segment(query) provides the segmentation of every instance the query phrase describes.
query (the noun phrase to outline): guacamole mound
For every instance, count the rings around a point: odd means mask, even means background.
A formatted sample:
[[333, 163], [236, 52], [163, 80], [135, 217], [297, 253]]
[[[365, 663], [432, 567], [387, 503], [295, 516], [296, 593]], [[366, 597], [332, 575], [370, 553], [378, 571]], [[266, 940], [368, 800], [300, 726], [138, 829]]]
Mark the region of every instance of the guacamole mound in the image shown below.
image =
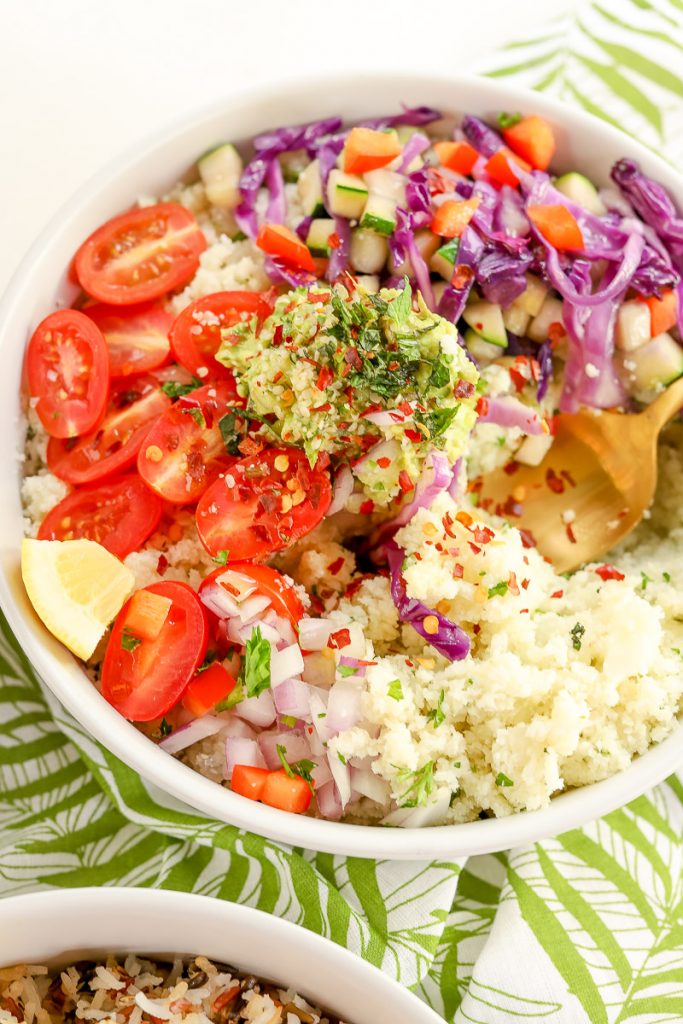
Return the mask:
[[441, 449], [452, 465], [462, 455], [476, 419], [479, 373], [459, 344], [455, 326], [427, 308], [418, 292], [415, 302], [407, 281], [403, 290], [383, 289], [376, 294], [319, 284], [309, 289], [299, 288], [277, 298], [273, 312], [258, 331], [256, 320], [226, 330], [216, 358], [234, 372], [249, 415], [262, 422], [263, 437], [304, 448], [312, 466], [324, 452], [336, 463], [348, 462], [366, 495], [375, 505], [385, 505], [416, 482], [431, 450]]

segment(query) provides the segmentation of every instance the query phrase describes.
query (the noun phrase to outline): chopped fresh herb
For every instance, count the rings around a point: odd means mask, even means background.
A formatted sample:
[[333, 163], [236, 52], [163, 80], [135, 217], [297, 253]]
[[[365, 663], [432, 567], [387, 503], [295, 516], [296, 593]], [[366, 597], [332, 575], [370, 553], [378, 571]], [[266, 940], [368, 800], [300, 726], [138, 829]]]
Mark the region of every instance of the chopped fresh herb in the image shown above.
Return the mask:
[[501, 581], [496, 584], [488, 589], [488, 598], [490, 599], [496, 596], [505, 596], [508, 591], [508, 583], [504, 581]]
[[662, 574], [664, 581], [668, 583], [671, 581], [671, 576], [668, 572], [664, 571]]
[[339, 675], [345, 678], [357, 674], [358, 668], [351, 666], [339, 665], [337, 669]]
[[399, 806], [408, 808], [425, 805], [433, 789], [434, 781], [433, 777], [434, 769], [434, 761], [429, 761], [421, 768], [415, 771], [404, 770], [399, 773], [399, 779], [403, 782], [410, 781], [410, 785], [399, 799]]
[[581, 623], [577, 622], [571, 630], [570, 635], [572, 639], [572, 646], [576, 651], [580, 651], [582, 647], [582, 639], [585, 633], [585, 628]]
[[169, 736], [173, 731], [173, 727], [170, 725], [165, 717], [163, 717], [160, 724], [160, 733], [162, 737]]
[[318, 719], [322, 719], [326, 717], [326, 712], [320, 712], [322, 713], [318, 713], [317, 717]]
[[290, 728], [293, 728], [296, 724], [297, 720], [295, 716], [285, 715], [281, 715], [281, 723]]
[[216, 661], [217, 657], [217, 651], [208, 651], [202, 663], [197, 670], [197, 674], [203, 672], [207, 669]]
[[445, 713], [443, 710], [443, 702], [445, 698], [445, 692], [442, 688], [436, 707], [430, 710], [427, 719], [433, 726], [435, 729], [445, 721]]
[[397, 701], [402, 700], [404, 696], [402, 689], [401, 683], [399, 679], [394, 679], [388, 683], [388, 696]]
[[238, 416], [236, 412], [232, 411], [222, 416], [218, 424], [226, 450], [229, 454], [242, 457], [239, 448], [239, 444], [244, 438], [246, 430], [246, 420]]
[[128, 627], [124, 627], [121, 636], [120, 644], [123, 649], [131, 652], [135, 650], [142, 642], [141, 638], [137, 637]]
[[412, 290], [407, 275], [404, 278], [404, 286], [399, 293], [399, 295], [389, 303], [387, 312], [392, 321], [399, 325], [403, 324], [411, 312], [412, 306]]
[[240, 677], [237, 681], [235, 686], [229, 695], [214, 706], [216, 712], [228, 711], [245, 699], [246, 695], [242, 678]]
[[676, 647], [672, 647], [671, 649], [673, 653], [677, 654], [679, 657], [683, 657], [683, 653], [680, 648]]
[[219, 565], [224, 566], [228, 563], [229, 553], [227, 549], [223, 549], [218, 551], [217, 555], [213, 557], [213, 561]]
[[457, 761], [453, 763], [453, 767], [457, 769], [459, 769], [461, 766], [461, 762], [459, 761]]
[[430, 439], [435, 439], [445, 433], [457, 414], [458, 410], [457, 406], [446, 407], [425, 413], [416, 410], [415, 417], [416, 422], [423, 424], [428, 430]]
[[640, 589], [644, 591], [646, 589], [649, 582], [652, 582], [652, 580], [645, 572], [641, 571], [640, 576], [641, 574], [641, 584]]
[[343, 754], [337, 750], [337, 754], [338, 758], [343, 765], [346, 765], [347, 761]]
[[451, 360], [447, 357], [445, 353], [441, 352], [437, 357], [432, 366], [432, 370], [427, 382], [427, 386], [437, 389], [445, 387], [450, 383], [450, 372], [449, 365]]
[[203, 413], [201, 409], [197, 407], [192, 407], [190, 408], [183, 408], [181, 411], [185, 414], [190, 415], [201, 429], [206, 429], [206, 421]]
[[251, 635], [247, 641], [245, 647], [243, 666], [244, 681], [247, 697], [257, 696], [270, 687], [271, 675], [270, 671], [271, 651], [270, 643], [262, 636], [260, 627], [256, 626], [252, 631]]
[[506, 443], [506, 436], [504, 435], [499, 435], [497, 439], [497, 443], [500, 448], [504, 447]]
[[517, 125], [522, 119], [522, 114], [518, 113], [510, 114], [502, 111], [497, 118], [499, 126], [503, 130]]
[[203, 386], [202, 381], [193, 376], [191, 383], [181, 383], [174, 381], [166, 381], [161, 385], [161, 389], [169, 398], [174, 399], [187, 395], [198, 388]]
[[495, 784], [500, 787], [504, 788], [513, 786], [514, 782], [505, 774], [503, 772], [499, 772], [496, 777]]
[[466, 680], [465, 687], [469, 687], [474, 685], [474, 681], [471, 677]]
[[316, 765], [313, 761], [307, 759], [303, 759], [291, 764], [288, 762], [286, 754], [286, 746], [278, 744], [276, 748], [278, 756], [285, 772], [291, 779], [298, 775], [306, 781], [313, 791], [312, 777], [311, 773], [315, 769]]

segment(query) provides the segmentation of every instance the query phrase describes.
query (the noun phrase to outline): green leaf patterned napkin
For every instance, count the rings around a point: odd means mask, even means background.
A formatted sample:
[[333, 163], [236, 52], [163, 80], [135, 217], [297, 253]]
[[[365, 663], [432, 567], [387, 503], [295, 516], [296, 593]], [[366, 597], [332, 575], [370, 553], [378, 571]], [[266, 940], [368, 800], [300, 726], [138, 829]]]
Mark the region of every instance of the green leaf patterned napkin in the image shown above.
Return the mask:
[[[344, 945], [413, 988], [449, 1021], [494, 1024], [542, 1020], [547, 1024], [650, 1024], [683, 1020], [683, 783], [676, 777], [599, 822], [525, 849], [456, 862], [408, 863], [375, 862], [293, 850], [202, 817], [141, 781], [131, 770], [92, 740], [40, 685], [4, 621], [0, 619], [0, 896], [51, 887], [130, 885], [187, 890], [245, 903], [297, 922]], [[513, 43], [472, 69], [552, 93], [626, 129], [679, 164], [683, 155], [683, 0], [601, 0], [547, 25], [531, 40]]]

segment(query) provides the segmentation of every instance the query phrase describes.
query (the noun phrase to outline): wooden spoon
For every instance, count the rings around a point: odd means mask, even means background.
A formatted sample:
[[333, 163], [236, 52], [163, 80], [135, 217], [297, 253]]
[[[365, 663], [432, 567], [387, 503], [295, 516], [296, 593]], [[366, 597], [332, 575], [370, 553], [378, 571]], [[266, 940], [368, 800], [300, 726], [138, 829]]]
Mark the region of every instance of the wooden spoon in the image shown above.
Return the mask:
[[683, 406], [683, 376], [674, 383], [639, 414], [588, 411], [558, 416], [555, 441], [544, 459], [537, 467], [513, 463], [484, 477], [480, 494], [479, 506], [504, 516], [515, 526], [529, 532], [541, 553], [561, 572], [572, 570], [583, 564], [600, 558], [638, 524], [653, 501], [657, 478], [657, 442], [661, 430]]

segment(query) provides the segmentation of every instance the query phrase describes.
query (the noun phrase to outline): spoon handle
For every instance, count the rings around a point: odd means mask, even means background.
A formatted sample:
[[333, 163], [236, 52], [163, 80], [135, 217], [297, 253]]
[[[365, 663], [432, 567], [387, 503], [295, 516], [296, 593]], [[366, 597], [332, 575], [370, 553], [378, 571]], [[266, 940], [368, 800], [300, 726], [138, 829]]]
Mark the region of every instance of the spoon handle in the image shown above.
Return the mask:
[[641, 415], [647, 418], [653, 429], [658, 434], [661, 430], [676, 414], [683, 406], [683, 375], [674, 382], [648, 406]]

